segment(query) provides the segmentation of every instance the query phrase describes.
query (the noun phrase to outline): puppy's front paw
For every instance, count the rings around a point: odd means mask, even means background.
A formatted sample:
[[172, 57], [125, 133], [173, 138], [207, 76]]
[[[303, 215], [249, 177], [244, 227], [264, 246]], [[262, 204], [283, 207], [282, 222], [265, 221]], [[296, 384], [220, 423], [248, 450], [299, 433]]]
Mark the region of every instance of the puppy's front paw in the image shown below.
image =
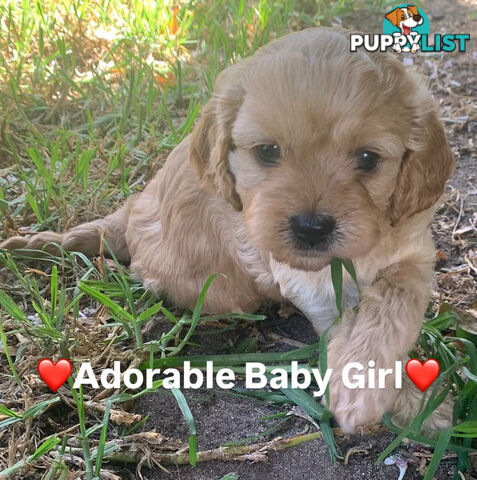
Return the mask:
[[[363, 365], [364, 370], [352, 369], [347, 372], [344, 370], [348, 361], [344, 361], [343, 352], [342, 348], [338, 349], [331, 342], [328, 352], [329, 366], [333, 371], [329, 384], [330, 400], [330, 408], [343, 431], [353, 433], [358, 426], [364, 426], [380, 422], [382, 415], [389, 409], [393, 402], [395, 394], [393, 390], [369, 388], [367, 375], [368, 363], [364, 358], [349, 360]], [[346, 378], [352, 385], [363, 381], [366, 388], [351, 388], [344, 383]]]
[[350, 325], [357, 325], [360, 321], [360, 315], [353, 312], [347, 312], [337, 330], [337, 335], [330, 340], [328, 347], [328, 368], [332, 368], [332, 373], [329, 386], [330, 398], [330, 408], [342, 429], [347, 432], [353, 432], [358, 426], [362, 426], [379, 423], [383, 414], [390, 410], [399, 392], [394, 389], [394, 375], [385, 376], [385, 388], [379, 388], [379, 380], [378, 369], [388, 369], [394, 367], [393, 362], [388, 357], [392, 352], [380, 351], [380, 342], [375, 342], [370, 336], [361, 339], [353, 336], [353, 331], [349, 329]]

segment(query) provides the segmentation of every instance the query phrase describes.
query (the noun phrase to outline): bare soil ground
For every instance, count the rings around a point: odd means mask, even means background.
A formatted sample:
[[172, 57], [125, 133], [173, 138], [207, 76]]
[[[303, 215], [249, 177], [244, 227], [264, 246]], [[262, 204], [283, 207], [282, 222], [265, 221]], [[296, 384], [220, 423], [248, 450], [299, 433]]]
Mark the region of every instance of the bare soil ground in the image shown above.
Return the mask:
[[[439, 209], [432, 227], [438, 250], [434, 301], [449, 302], [465, 311], [470, 322], [476, 322], [477, 224], [477, 166], [474, 142], [477, 124], [476, 107], [476, 70], [477, 50], [473, 41], [465, 53], [423, 54], [400, 57], [409, 68], [415, 68], [429, 80], [430, 87], [439, 105], [450, 143], [457, 160], [457, 170], [448, 185], [443, 206]], [[188, 466], [169, 468], [169, 474], [159, 469], [152, 470], [144, 469], [143, 473], [147, 479], [218, 480], [227, 473], [236, 472], [241, 480], [261, 479], [265, 480], [298, 479], [398, 479], [399, 473], [397, 466], [375, 465], [376, 459], [393, 438], [391, 433], [370, 436], [352, 435], [338, 437], [338, 442], [344, 454], [353, 449], [347, 463], [332, 465], [323, 442], [319, 439], [285, 451], [271, 452], [265, 455], [265, 461], [254, 463], [248, 460], [229, 462], [207, 462], [192, 468]], [[305, 419], [294, 417], [280, 429], [260, 438], [249, 438], [264, 432], [271, 424], [259, 421], [261, 417], [275, 413], [279, 409], [255, 401], [229, 395], [221, 391], [185, 392], [197, 425], [199, 450], [215, 448], [227, 442], [248, 439], [248, 444], [270, 440], [278, 436], [289, 437], [316, 428]], [[298, 314], [294, 314], [286, 320], [277, 314], [273, 320], [261, 323], [259, 327], [244, 327], [225, 336], [204, 335], [201, 340], [207, 353], [222, 352], [225, 345], [236, 344], [246, 336], [255, 335], [262, 352], [292, 347], [276, 339], [280, 337], [308, 343], [316, 338], [307, 321]], [[431, 33], [471, 33], [471, 38], [475, 35], [476, 3], [471, 1], [443, 1], [423, 2], [423, 8], [431, 21]], [[183, 439], [186, 446], [188, 432], [173, 396], [154, 393], [142, 398], [135, 406], [135, 411], [149, 417], [146, 426], [148, 430], [153, 428], [167, 436]], [[420, 479], [425, 468], [428, 450], [410, 443], [397, 450], [400, 456], [408, 461], [409, 467], [404, 479]], [[363, 18], [354, 14], [341, 20], [343, 25], [369, 32], [380, 32], [384, 12], [377, 12], [375, 18]], [[455, 466], [454, 458], [443, 461], [435, 477], [442, 480], [452, 478]], [[123, 470], [123, 478], [136, 478], [133, 470]], [[151, 336], [160, 335], [160, 324], [151, 331]]]

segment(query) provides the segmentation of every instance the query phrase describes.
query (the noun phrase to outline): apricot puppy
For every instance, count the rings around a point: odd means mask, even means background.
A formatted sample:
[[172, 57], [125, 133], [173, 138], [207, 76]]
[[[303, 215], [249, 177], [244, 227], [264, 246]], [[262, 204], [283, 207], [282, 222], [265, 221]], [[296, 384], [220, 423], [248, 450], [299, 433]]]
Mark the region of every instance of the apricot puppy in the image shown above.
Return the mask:
[[[366, 367], [371, 359], [377, 368], [393, 368], [395, 360], [405, 360], [418, 335], [430, 294], [434, 253], [429, 226], [445, 185], [455, 166], [434, 103], [422, 81], [410, 74], [391, 53], [350, 53], [349, 33], [328, 29], [310, 29], [285, 36], [222, 72], [193, 132], [170, 155], [166, 163], [144, 191], [108, 217], [78, 226], [62, 235], [48, 232], [29, 238], [14, 237], [0, 244], [3, 249], [38, 247], [50, 241], [91, 255], [98, 254], [101, 232], [120, 260], [130, 260], [132, 269], [155, 292], [166, 295], [179, 306], [192, 308], [206, 279], [215, 272], [226, 275], [215, 280], [205, 301], [206, 312], [255, 311], [264, 301], [291, 300], [311, 321], [321, 334], [337, 316], [329, 266], [332, 257], [352, 258], [357, 271], [362, 299], [357, 309], [358, 293], [350, 278], [345, 277], [345, 314], [340, 323], [332, 329], [327, 362], [333, 373], [330, 385], [331, 408], [345, 431], [380, 420], [383, 413], [391, 410], [399, 420], [414, 415], [422, 396], [408, 384], [401, 390], [394, 389], [394, 378], [389, 375], [386, 389], [348, 390], [341, 381], [341, 371], [348, 362], [358, 362]], [[446, 409], [440, 409], [429, 424], [437, 428], [450, 420]]]

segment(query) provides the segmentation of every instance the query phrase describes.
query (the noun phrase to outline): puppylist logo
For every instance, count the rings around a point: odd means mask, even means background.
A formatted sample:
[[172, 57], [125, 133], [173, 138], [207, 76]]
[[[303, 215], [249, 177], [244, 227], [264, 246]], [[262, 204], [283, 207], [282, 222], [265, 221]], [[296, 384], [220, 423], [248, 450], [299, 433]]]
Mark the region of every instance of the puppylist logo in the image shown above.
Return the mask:
[[462, 52], [466, 51], [466, 43], [470, 38], [470, 34], [457, 33], [457, 34], [441, 33], [430, 35], [430, 24], [428, 18], [423, 10], [415, 5], [407, 4], [400, 4], [385, 14], [383, 22], [383, 34], [350, 34], [350, 50], [355, 53], [359, 48], [363, 48], [367, 51], [385, 51], [391, 49], [398, 53], [435, 52], [451, 52], [455, 51]]

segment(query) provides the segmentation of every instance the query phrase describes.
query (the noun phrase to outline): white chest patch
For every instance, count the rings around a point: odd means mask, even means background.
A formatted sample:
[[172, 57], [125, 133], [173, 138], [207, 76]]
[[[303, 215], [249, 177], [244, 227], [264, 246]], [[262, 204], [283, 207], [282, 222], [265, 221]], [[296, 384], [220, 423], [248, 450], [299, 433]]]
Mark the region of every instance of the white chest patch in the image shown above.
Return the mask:
[[[272, 259], [270, 265], [274, 279], [278, 282], [282, 296], [290, 301], [306, 315], [312, 323], [318, 334], [323, 333], [331, 324], [338, 315], [334, 290], [331, 278], [331, 271], [329, 266], [318, 272], [311, 272], [294, 269], [285, 264], [279, 263]], [[356, 286], [352, 280], [348, 275], [343, 275], [343, 307], [350, 307], [358, 303], [358, 291]]]

